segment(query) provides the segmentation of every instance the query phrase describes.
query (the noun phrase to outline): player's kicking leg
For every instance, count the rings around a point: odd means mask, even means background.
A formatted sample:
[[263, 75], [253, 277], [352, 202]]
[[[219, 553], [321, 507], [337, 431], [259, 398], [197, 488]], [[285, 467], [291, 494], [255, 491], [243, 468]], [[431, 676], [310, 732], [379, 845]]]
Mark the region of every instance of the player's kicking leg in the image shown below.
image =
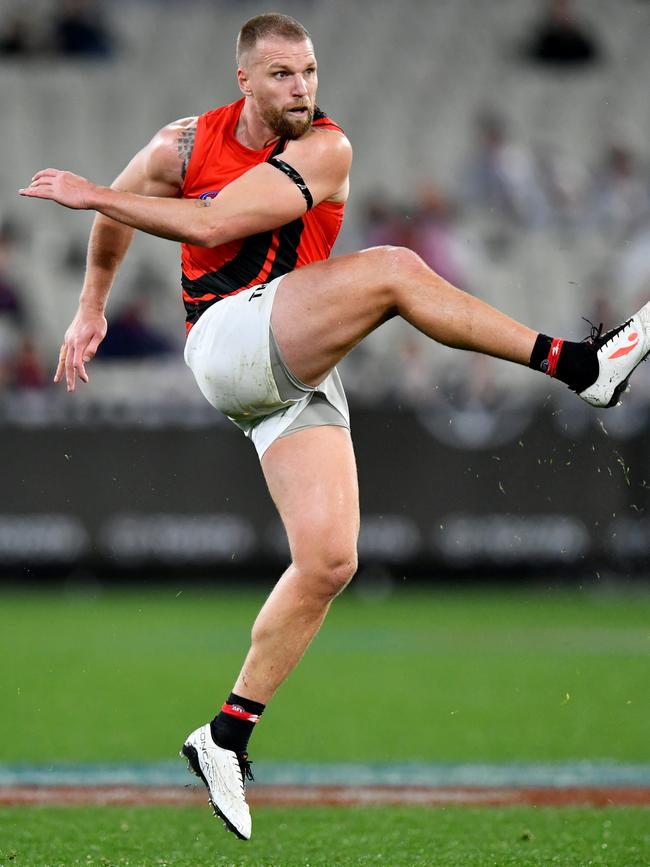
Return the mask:
[[623, 324], [603, 334], [595, 329], [588, 341], [578, 342], [549, 338], [515, 321], [479, 299], [457, 289], [430, 270], [416, 254], [404, 248], [379, 247], [305, 267], [286, 276], [278, 287], [272, 317], [275, 334], [286, 362], [296, 377], [313, 386], [348, 352], [381, 323], [397, 314], [434, 340], [452, 347], [480, 352], [528, 366], [561, 380], [592, 406], [614, 407], [634, 370], [650, 351], [650, 302]]
[[215, 719], [190, 734], [182, 749], [192, 769], [206, 784], [215, 814], [223, 819], [227, 828], [244, 840], [251, 836], [251, 817], [245, 798], [245, 774], [248, 763], [247, 747], [248, 739], [266, 704], [299, 661], [320, 627], [332, 601], [346, 586], [356, 570], [356, 545], [359, 528], [358, 488], [355, 461], [349, 432], [343, 427], [325, 426], [299, 431], [275, 441], [263, 455], [262, 465], [267, 484], [287, 533], [291, 555], [291, 564], [275, 587], [258, 615], [252, 630], [252, 644], [232, 694]]

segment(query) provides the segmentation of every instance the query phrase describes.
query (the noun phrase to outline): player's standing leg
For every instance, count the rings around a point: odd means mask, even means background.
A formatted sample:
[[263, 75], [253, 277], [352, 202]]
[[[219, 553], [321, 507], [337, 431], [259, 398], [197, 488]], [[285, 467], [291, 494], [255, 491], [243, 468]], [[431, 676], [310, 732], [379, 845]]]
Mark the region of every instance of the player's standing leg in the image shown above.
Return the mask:
[[291, 553], [291, 564], [271, 593], [255, 622], [252, 632], [252, 645], [236, 684], [236, 692], [266, 703], [301, 658], [320, 626], [334, 597], [343, 590], [356, 571], [356, 547], [359, 529], [359, 508], [356, 466], [349, 432], [343, 427], [326, 426], [301, 431], [276, 441], [265, 453], [262, 464], [267, 484], [286, 529]]
[[251, 831], [250, 814], [245, 799], [244, 779], [248, 760], [247, 751], [248, 740], [267, 703], [301, 658], [320, 626], [335, 596], [343, 590], [356, 570], [356, 546], [359, 529], [359, 506], [356, 467], [350, 435], [347, 428], [324, 426], [299, 431], [275, 441], [264, 454], [262, 465], [268, 486], [286, 530], [291, 554], [291, 564], [272, 591], [253, 625], [251, 647], [232, 693], [215, 719], [190, 735], [182, 749], [193, 769], [206, 782], [214, 810], [238, 836], [247, 839]]

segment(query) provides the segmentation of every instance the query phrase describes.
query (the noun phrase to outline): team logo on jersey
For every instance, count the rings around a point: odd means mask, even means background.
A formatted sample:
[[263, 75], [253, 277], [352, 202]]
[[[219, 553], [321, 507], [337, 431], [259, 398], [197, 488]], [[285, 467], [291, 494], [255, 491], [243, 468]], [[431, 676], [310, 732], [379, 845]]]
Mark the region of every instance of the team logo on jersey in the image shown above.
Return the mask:
[[201, 194], [200, 193], [199, 199], [203, 200], [208, 199], [213, 199], [217, 197], [220, 191], [207, 191]]

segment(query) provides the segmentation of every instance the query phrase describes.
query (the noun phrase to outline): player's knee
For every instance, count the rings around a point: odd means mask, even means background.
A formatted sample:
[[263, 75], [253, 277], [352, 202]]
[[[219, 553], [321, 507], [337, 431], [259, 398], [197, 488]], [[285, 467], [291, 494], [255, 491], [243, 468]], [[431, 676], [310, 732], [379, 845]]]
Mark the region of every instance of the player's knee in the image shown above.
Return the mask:
[[336, 560], [332, 560], [324, 574], [325, 578], [324, 588], [327, 594], [333, 598], [339, 594], [345, 589], [352, 579], [357, 570], [357, 556], [355, 551], [350, 551], [348, 555]]
[[389, 303], [394, 303], [400, 288], [405, 283], [409, 283], [418, 277], [427, 266], [418, 254], [406, 247], [392, 246], [387, 245], [374, 248], [369, 251], [375, 258], [375, 269], [382, 286], [390, 293]]
[[334, 546], [319, 552], [307, 562], [296, 565], [305, 578], [305, 582], [309, 587], [312, 593], [328, 601], [340, 594], [350, 582], [357, 569], [357, 557], [356, 548], [346, 546], [338, 547]]
[[379, 260], [377, 264], [381, 266], [384, 273], [392, 274], [420, 270], [426, 266], [420, 256], [412, 250], [406, 247], [387, 245], [373, 248], [370, 252]]
[[428, 270], [427, 266], [423, 260], [417, 253], [410, 249], [405, 247], [393, 247], [390, 254], [391, 258], [391, 262], [395, 271], [401, 276], [406, 278], [413, 277], [420, 273], [424, 270]]

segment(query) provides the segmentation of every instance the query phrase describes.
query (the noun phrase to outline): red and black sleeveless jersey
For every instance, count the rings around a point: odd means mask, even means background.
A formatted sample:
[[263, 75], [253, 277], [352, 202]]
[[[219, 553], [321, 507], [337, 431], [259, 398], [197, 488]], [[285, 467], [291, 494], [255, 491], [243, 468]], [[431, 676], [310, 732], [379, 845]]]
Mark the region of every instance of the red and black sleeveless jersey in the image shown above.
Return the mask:
[[[277, 229], [211, 248], [182, 244], [182, 285], [188, 331], [209, 306], [227, 296], [275, 278], [306, 264], [328, 258], [342, 223], [344, 203], [322, 202], [299, 218]], [[208, 112], [198, 118], [194, 146], [184, 182], [182, 193], [184, 198], [215, 198], [222, 188], [253, 167], [281, 153], [287, 144], [286, 139], [261, 150], [250, 150], [235, 139], [235, 131], [244, 103], [244, 98], [234, 103]], [[342, 131], [339, 126], [316, 108], [313, 125], [317, 129]]]

